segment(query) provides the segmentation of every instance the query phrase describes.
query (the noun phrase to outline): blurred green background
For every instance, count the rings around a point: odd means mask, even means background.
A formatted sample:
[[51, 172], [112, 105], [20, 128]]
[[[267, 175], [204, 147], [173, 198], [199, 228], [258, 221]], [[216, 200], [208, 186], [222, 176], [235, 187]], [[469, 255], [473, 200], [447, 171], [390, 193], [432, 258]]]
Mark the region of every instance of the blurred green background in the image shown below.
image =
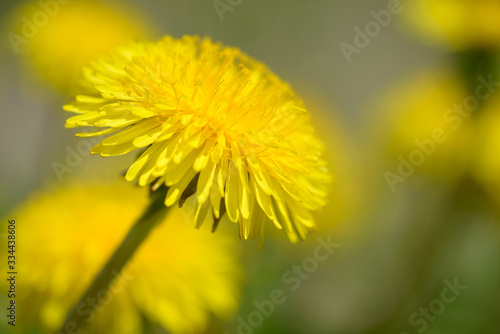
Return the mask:
[[[241, 305], [234, 318], [207, 331], [237, 333], [346, 333], [372, 334], [439, 333], [500, 333], [498, 318], [500, 307], [500, 240], [498, 212], [500, 169], [500, 100], [494, 84], [480, 91], [492, 93], [462, 115], [457, 112], [461, 124], [445, 120], [448, 110], [474, 96], [481, 79], [500, 81], [499, 48], [500, 22], [480, 16], [497, 14], [498, 1], [436, 1], [443, 6], [437, 9], [424, 0], [420, 5], [401, 0], [398, 14], [388, 12], [391, 1], [348, 1], [220, 0], [232, 9], [219, 14], [212, 0], [99, 2], [128, 13], [127, 20], [139, 20], [149, 38], [156, 39], [166, 34], [178, 37], [187, 34], [207, 36], [242, 50], [265, 63], [303, 98], [320, 135], [326, 144], [331, 167], [335, 175], [330, 206], [318, 214], [319, 232], [306, 241], [294, 246], [273, 232], [259, 252], [254, 241], [245, 243], [241, 263], [245, 276]], [[66, 92], [48, 82], [33, 63], [32, 51], [22, 47], [16, 54], [7, 36], [22, 23], [22, 2], [2, 1], [0, 5], [3, 38], [0, 53], [0, 185], [0, 211], [2, 218], [27, 198], [32, 191], [59, 182], [52, 162], [64, 162], [68, 147], [75, 148], [80, 139], [74, 137], [75, 131], [64, 129], [64, 121], [69, 115], [60, 108], [70, 98]], [[81, 163], [62, 178], [84, 180], [97, 171], [103, 179], [115, 178], [128, 164], [119, 162], [127, 159], [84, 156]], [[318, 237], [341, 245], [332, 255], [300, 280], [300, 286], [293, 292], [283, 275], [313, 255]], [[240, 325], [256, 310], [255, 301], [267, 300], [274, 289], [285, 291], [286, 301], [276, 306], [271, 315], [249, 330]], [[428, 155], [416, 142], [431, 138], [435, 129], [443, 129], [447, 136], [443, 143], [435, 142]], [[58, 45], [67, 47], [76, 54], [92, 42], [65, 37]], [[386, 21], [368, 35], [364, 29], [382, 9], [391, 14]], [[456, 282], [466, 287], [458, 292], [452, 302], [443, 302], [443, 291]], [[364, 32], [364, 47], [356, 46], [357, 26]], [[401, 177], [401, 156], [410, 165], [408, 175]], [[420, 149], [424, 162], [413, 163], [409, 157]], [[346, 59], [344, 42], [357, 50]], [[455, 22], [457, 6], [462, 6], [463, 21]], [[400, 177], [392, 187], [388, 172]], [[482, 23], [486, 22], [476, 36], [472, 31]], [[470, 10], [483, 5], [487, 10]]]

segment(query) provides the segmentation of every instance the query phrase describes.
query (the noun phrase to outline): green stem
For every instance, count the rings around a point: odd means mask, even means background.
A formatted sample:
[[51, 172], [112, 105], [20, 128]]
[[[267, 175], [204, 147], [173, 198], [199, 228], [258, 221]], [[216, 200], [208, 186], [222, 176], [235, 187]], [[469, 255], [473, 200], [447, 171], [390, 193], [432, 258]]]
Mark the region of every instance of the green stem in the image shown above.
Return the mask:
[[149, 234], [152, 229], [165, 217], [168, 210], [163, 202], [166, 194], [162, 191], [158, 191], [152, 194], [151, 202], [149, 206], [143, 214], [136, 222], [120, 245], [96, 277], [88, 289], [69, 313], [59, 332], [64, 333], [70, 332], [73, 333], [79, 333], [89, 321], [88, 313], [78, 312], [79, 306], [86, 305], [88, 299], [97, 299], [100, 291], [108, 291], [117, 276]]

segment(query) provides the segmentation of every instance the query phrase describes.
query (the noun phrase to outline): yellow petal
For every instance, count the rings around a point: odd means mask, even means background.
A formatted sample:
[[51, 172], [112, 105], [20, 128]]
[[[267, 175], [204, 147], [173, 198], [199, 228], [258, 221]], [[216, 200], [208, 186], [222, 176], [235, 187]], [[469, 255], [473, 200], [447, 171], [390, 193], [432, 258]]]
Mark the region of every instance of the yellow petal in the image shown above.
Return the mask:
[[249, 190], [247, 185], [247, 187], [243, 186], [243, 181], [242, 183], [241, 177], [238, 177], [238, 195], [240, 212], [243, 219], [248, 219], [250, 215], [249, 202]]
[[159, 126], [160, 124], [157, 119], [147, 119], [149, 120], [140, 121], [118, 133], [103, 140], [102, 144], [106, 146], [117, 145], [134, 141], [137, 137], [141, 137], [145, 133]]
[[[239, 218], [238, 191], [238, 175], [233, 173], [228, 173], [226, 180], [225, 195], [225, 199], [226, 211], [230, 220], [233, 222], [238, 222]], [[236, 168], [232, 162], [229, 162], [232, 168]]]
[[195, 220], [194, 218], [196, 228], [200, 228], [209, 214], [210, 204], [208, 203], [204, 203], [206, 204], [199, 204], [197, 210], [195, 214]]
[[219, 186], [219, 190], [223, 197], [225, 196], [225, 188], [227, 173], [229, 162], [229, 161], [227, 157], [223, 157], [220, 166], [219, 172], [217, 176], [217, 182]]
[[210, 161], [209, 160], [206, 167], [201, 171], [198, 179], [197, 188], [197, 200], [199, 204], [205, 203], [209, 196], [213, 181], [216, 169], [217, 166]]
[[[222, 197], [217, 184], [216, 182], [212, 182], [212, 184], [210, 194], [210, 201], [212, 205], [214, 215], [216, 218], [220, 218], [220, 205], [221, 197]], [[218, 164], [215, 174], [216, 175], [218, 174], [218, 170], [220, 167]]]
[[174, 204], [178, 201], [180, 197], [196, 174], [195, 170], [189, 169], [188, 169], [182, 178], [175, 184], [170, 187], [167, 193], [167, 195], [165, 199], [165, 204], [168, 208]]
[[282, 229], [282, 225], [278, 222], [276, 214], [270, 197], [260, 189], [259, 185], [256, 183], [254, 177], [250, 175], [250, 185], [254, 191], [255, 197], [260, 207], [265, 213], [269, 219], [273, 221], [277, 228]]

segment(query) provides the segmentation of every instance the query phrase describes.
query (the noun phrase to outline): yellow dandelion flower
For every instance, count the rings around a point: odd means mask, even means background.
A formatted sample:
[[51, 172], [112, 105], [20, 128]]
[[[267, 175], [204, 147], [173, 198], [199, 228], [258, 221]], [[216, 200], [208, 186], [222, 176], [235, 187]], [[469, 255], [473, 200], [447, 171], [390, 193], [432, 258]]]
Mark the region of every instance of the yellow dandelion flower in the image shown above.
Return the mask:
[[194, 193], [196, 198], [195, 225], [227, 217], [231, 222], [239, 222], [241, 240], [261, 234], [267, 222], [272, 221], [277, 228], [284, 229], [292, 242], [304, 238], [315, 225], [310, 212], [325, 205], [329, 175], [321, 155], [323, 148], [311, 125], [308, 113], [293, 91], [264, 65], [237, 49], [196, 37], [186, 36], [181, 39], [165, 37], [158, 42], [141, 42], [120, 49], [109, 57], [96, 60], [84, 70], [87, 87], [64, 109], [79, 114], [68, 119], [66, 125], [70, 128], [88, 126], [105, 128], [93, 133], [82, 133], [78, 136], [112, 134], [90, 151], [105, 156], [121, 155], [142, 148], [146, 149], [129, 168], [125, 178], [129, 181], [137, 180], [141, 187], [151, 183], [155, 189], [164, 184], [169, 188], [165, 201], [165, 206], [171, 206]]
[[417, 32], [428, 40], [447, 45], [459, 50], [475, 47], [490, 48], [498, 48], [500, 45], [500, 26], [497, 19], [500, 15], [500, 2], [497, 0], [420, 0], [407, 4], [408, 8], [404, 12], [407, 20], [417, 28]]
[[473, 172], [476, 177], [497, 200], [500, 200], [500, 154], [498, 153], [500, 150], [500, 96], [497, 94], [487, 105], [478, 121], [475, 139], [476, 154], [473, 166]]
[[385, 96], [379, 108], [384, 111], [377, 115], [377, 119], [385, 119], [389, 121], [377, 130], [391, 168], [392, 181], [397, 184], [417, 173], [424, 173], [430, 176], [437, 176], [441, 180], [453, 181], [464, 173], [470, 158], [470, 147], [472, 135], [472, 127], [471, 120], [474, 110], [470, 110], [469, 99], [465, 89], [459, 77], [447, 71], [438, 72], [430, 70], [412, 76], [408, 83], [393, 88], [390, 93]]
[[11, 15], [13, 29], [10, 38], [13, 49], [26, 57], [27, 63], [33, 66], [45, 81], [66, 93], [73, 93], [77, 86], [77, 81], [81, 74], [81, 69], [88, 61], [101, 54], [110, 52], [117, 46], [135, 39], [147, 37], [151, 30], [135, 9], [132, 16], [131, 9], [127, 9], [121, 4], [109, 4], [105, 5], [97, 1], [76, 0], [66, 1], [29, 1]]
[[[74, 306], [84, 287], [88, 285], [130, 228], [148, 201], [143, 189], [125, 184], [101, 184], [93, 183], [84, 185], [72, 184], [36, 193], [24, 204], [6, 218], [16, 219], [18, 240], [16, 269], [19, 275], [17, 283], [18, 322], [16, 327], [26, 328], [35, 326], [46, 332], [57, 330], [69, 309]], [[81, 305], [79, 311], [87, 323], [87, 333], [142, 333], [144, 317], [156, 326], [163, 326], [170, 333], [201, 333], [207, 326], [212, 314], [222, 319], [229, 318], [237, 308], [239, 297], [239, 280], [241, 275], [238, 264], [238, 249], [233, 238], [224, 233], [213, 234], [207, 229], [197, 230], [192, 228], [179, 209], [174, 209], [157, 227], [132, 258], [111, 288]]]

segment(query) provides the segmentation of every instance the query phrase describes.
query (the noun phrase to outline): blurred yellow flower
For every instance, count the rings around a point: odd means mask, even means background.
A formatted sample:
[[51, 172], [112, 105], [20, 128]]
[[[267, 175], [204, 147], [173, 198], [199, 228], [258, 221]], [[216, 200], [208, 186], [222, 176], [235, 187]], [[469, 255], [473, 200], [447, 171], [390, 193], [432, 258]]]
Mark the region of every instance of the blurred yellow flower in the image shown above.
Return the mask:
[[430, 41], [451, 46], [452, 48], [460, 50], [477, 47], [482, 48], [498, 48], [500, 45], [500, 24], [498, 24], [498, 17], [500, 17], [500, 1], [496, 0], [420, 0], [408, 3], [404, 13], [408, 21], [416, 28], [418, 33]]
[[[16, 220], [18, 240], [17, 255], [18, 289], [18, 327], [38, 326], [44, 330], [57, 330], [69, 310], [83, 293], [82, 288], [89, 284], [126, 234], [147, 203], [147, 198], [144, 189], [121, 184], [104, 185], [90, 184], [79, 186], [75, 184], [37, 193], [7, 218]], [[200, 333], [205, 329], [212, 314], [225, 319], [236, 310], [239, 298], [238, 282], [241, 274], [238, 265], [238, 245], [226, 234], [194, 229], [185, 219], [180, 209], [172, 209], [169, 215], [153, 232], [140, 248], [109, 290], [80, 306], [79, 312], [88, 320], [88, 333], [141, 333], [143, 328], [143, 316], [156, 325], [163, 326], [170, 333]]]
[[[415, 173], [421, 172], [438, 177], [442, 180], [454, 180], [459, 176], [463, 174], [470, 160], [472, 130], [473, 126], [471, 119], [479, 106], [480, 98], [475, 96], [468, 96], [459, 77], [445, 71], [437, 74], [435, 70], [421, 73], [413, 77], [405, 84], [393, 88], [384, 99], [379, 109], [383, 111], [376, 115], [378, 124], [383, 120], [389, 120], [377, 128], [377, 134], [386, 152], [386, 161], [391, 167], [388, 172], [393, 176], [385, 175], [387, 183], [395, 185], [404, 181]], [[482, 82], [478, 81], [479, 91], [486, 95], [490, 94]]]
[[483, 111], [478, 122], [475, 139], [476, 154], [474, 161], [473, 172], [477, 178], [497, 200], [500, 200], [500, 95], [497, 94], [487, 105]]
[[127, 43], [135, 39], [148, 37], [150, 29], [144, 20], [140, 19], [140, 12], [128, 8], [121, 3], [109, 3], [105, 5], [101, 2], [95, 1], [73, 0], [69, 1], [51, 0], [29, 2], [21, 6], [18, 10], [13, 12], [10, 19], [13, 23], [13, 30], [9, 36], [14, 51], [26, 54], [26, 58], [46, 81], [65, 93], [72, 93], [76, 87], [77, 80], [81, 77], [81, 69], [89, 60], [101, 54], [106, 54], [120, 44]]
[[130, 181], [138, 179], [139, 185], [153, 184], [153, 190], [164, 184], [170, 188], [165, 200], [167, 207], [194, 193], [196, 197], [195, 226], [227, 217], [231, 222], [239, 222], [241, 239], [263, 235], [264, 228], [271, 220], [278, 229], [284, 229], [292, 242], [304, 238], [315, 225], [310, 211], [323, 207], [326, 203], [329, 175], [322, 157], [323, 146], [316, 136], [307, 112], [292, 90], [265, 66], [237, 49], [196, 37], [186, 36], [181, 39], [165, 37], [158, 42], [143, 42], [119, 49], [114, 55], [94, 61], [84, 72], [88, 87], [64, 109], [79, 114], [68, 119], [66, 125], [70, 128], [86, 126], [101, 127], [106, 129], [92, 133], [80, 133], [81, 137], [114, 133], [90, 151], [105, 156], [123, 155], [139, 148], [147, 148], [127, 171], [126, 179]]

